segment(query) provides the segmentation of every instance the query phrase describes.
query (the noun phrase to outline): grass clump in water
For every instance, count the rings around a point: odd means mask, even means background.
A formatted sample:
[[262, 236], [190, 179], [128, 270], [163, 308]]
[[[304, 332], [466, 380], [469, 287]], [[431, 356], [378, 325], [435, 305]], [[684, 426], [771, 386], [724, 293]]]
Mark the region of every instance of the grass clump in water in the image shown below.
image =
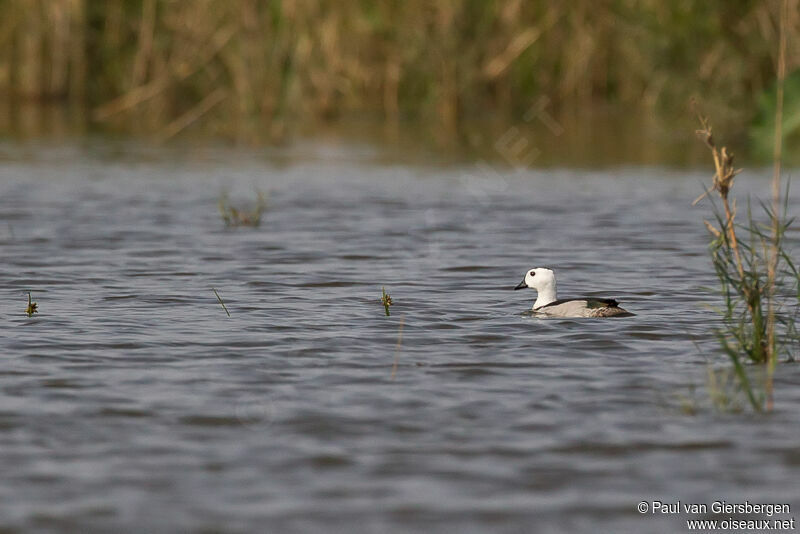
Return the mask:
[[38, 313], [38, 303], [32, 301], [31, 292], [27, 292], [28, 298], [28, 304], [26, 308], [26, 313], [28, 317], [32, 317], [34, 313]]
[[[696, 133], [710, 149], [715, 164], [715, 172], [712, 185], [695, 203], [714, 191], [721, 201], [721, 205], [711, 197], [712, 209], [717, 225], [704, 221], [711, 235], [710, 252], [712, 263], [719, 282], [724, 302], [723, 327], [715, 332], [721, 347], [732, 363], [736, 381], [735, 387], [743, 392], [752, 408], [758, 411], [770, 410], [772, 406], [772, 378], [776, 364], [781, 356], [792, 359], [791, 348], [799, 342], [796, 322], [800, 297], [800, 280], [797, 269], [785, 247], [784, 238], [792, 220], [787, 217], [788, 187], [783, 194], [782, 204], [774, 202], [772, 206], [761, 203], [767, 223], [755, 221], [748, 203], [748, 218], [746, 224], [735, 224], [737, 209], [735, 200], [728, 199], [736, 175], [741, 171], [733, 166], [734, 157], [725, 147], [717, 148], [708, 119], [701, 117], [701, 128]], [[724, 408], [730, 405], [728, 392], [734, 385], [727, 381], [721, 381], [719, 371], [710, 371], [709, 385], [715, 405]], [[754, 386], [746, 367], [747, 363], [767, 365], [762, 387]]]
[[389, 307], [393, 305], [392, 297], [386, 292], [385, 287], [382, 287], [382, 296], [380, 301], [384, 307], [385, 313], [386, 316], [390, 316], [390, 312]]
[[[722, 209], [712, 202], [712, 208], [718, 227], [706, 221], [706, 225], [712, 235], [710, 247], [711, 257], [725, 303], [722, 328], [716, 332], [722, 349], [730, 358], [739, 387], [745, 394], [752, 408], [757, 411], [771, 410], [773, 406], [773, 375], [780, 356], [785, 355], [793, 361], [792, 348], [800, 345], [796, 320], [800, 307], [800, 274], [785, 246], [785, 236], [792, 222], [788, 215], [789, 185], [781, 194], [781, 171], [783, 147], [783, 113], [788, 23], [790, 12], [788, 0], [781, 0], [778, 15], [779, 29], [773, 158], [772, 204], [760, 203], [769, 224], [754, 221], [749, 203], [747, 225], [735, 225], [736, 203], [728, 200], [734, 177], [739, 171], [733, 167], [733, 154], [716, 147], [708, 120], [700, 117], [702, 128], [696, 132], [710, 149], [715, 165], [715, 174], [711, 188], [700, 198], [715, 190], [722, 202]], [[756, 390], [745, 368], [747, 363], [765, 365], [763, 390]], [[737, 237], [737, 228], [743, 234], [744, 240]]]
[[254, 227], [260, 226], [262, 216], [267, 207], [266, 195], [261, 191], [257, 191], [256, 201], [253, 205], [246, 208], [236, 207], [231, 204], [228, 193], [223, 191], [220, 196], [218, 203], [220, 214], [226, 226], [231, 227], [247, 226]]

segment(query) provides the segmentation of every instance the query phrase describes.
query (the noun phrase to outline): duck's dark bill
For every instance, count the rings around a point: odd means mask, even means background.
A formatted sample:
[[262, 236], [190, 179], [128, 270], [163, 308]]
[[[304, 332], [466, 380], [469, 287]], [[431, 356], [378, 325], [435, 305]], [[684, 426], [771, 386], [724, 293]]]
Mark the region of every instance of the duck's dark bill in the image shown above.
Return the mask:
[[523, 289], [527, 288], [527, 284], [524, 280], [513, 289], [517, 290]]

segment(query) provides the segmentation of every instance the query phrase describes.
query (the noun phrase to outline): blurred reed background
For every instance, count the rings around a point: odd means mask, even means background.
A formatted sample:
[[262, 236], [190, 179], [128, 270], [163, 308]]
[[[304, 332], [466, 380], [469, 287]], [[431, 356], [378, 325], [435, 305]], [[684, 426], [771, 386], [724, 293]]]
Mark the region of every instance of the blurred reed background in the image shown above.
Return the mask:
[[[595, 113], [619, 114], [640, 121], [694, 121], [687, 102], [697, 95], [720, 128], [746, 136], [762, 126], [758, 123], [775, 78], [778, 2], [757, 0], [664, 1], [660, 0], [437, 0], [102, 0], [0, 0], [0, 107], [0, 133], [22, 137], [58, 133], [72, 135], [98, 129], [164, 140], [183, 135], [201, 135], [253, 144], [280, 142], [300, 133], [365, 119], [386, 129], [421, 124], [438, 139], [469, 145], [482, 143], [486, 128], [469, 126], [489, 122], [499, 132], [520, 121], [535, 102], [545, 102], [549, 113], [565, 125], [578, 125]], [[790, 10], [788, 72], [796, 71], [800, 60], [800, 18], [795, 0]], [[791, 73], [787, 88], [788, 114], [800, 90], [791, 88]]]

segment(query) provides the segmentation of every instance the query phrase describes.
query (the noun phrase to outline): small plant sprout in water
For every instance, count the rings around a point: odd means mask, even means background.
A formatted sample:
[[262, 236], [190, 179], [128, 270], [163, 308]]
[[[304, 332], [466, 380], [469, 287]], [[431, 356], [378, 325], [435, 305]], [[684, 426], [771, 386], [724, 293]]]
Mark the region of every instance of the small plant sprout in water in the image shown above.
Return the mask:
[[232, 317], [228, 310], [224, 302], [220, 296], [215, 288], [211, 288], [214, 293], [218, 301], [226, 313], [228, 317]]
[[382, 296], [380, 300], [384, 308], [386, 317], [390, 315], [389, 307], [393, 305], [392, 297], [386, 292], [385, 287], [382, 287]]
[[231, 227], [247, 226], [256, 227], [260, 226], [262, 214], [267, 209], [267, 202], [266, 195], [261, 191], [257, 190], [255, 203], [246, 207], [236, 207], [231, 204], [229, 196], [227, 192], [223, 191], [220, 196], [218, 203], [220, 214], [226, 226]]
[[28, 298], [28, 304], [26, 309], [26, 313], [28, 317], [32, 317], [34, 313], [38, 313], [38, 303], [32, 301], [31, 292], [27, 292]]

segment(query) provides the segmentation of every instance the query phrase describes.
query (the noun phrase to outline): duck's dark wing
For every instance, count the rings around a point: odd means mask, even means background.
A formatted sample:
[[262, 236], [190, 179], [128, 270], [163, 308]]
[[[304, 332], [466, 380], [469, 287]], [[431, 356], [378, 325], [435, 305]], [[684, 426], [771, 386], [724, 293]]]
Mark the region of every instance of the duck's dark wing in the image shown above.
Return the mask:
[[589, 309], [608, 307], [618, 307], [619, 303], [613, 299], [596, 298], [590, 297], [584, 297], [586, 298], [570, 299], [560, 299], [536, 309], [542, 309], [574, 301], [585, 301]]
[[618, 307], [619, 303], [615, 299], [603, 298], [586, 298], [589, 308], [610, 307]]

